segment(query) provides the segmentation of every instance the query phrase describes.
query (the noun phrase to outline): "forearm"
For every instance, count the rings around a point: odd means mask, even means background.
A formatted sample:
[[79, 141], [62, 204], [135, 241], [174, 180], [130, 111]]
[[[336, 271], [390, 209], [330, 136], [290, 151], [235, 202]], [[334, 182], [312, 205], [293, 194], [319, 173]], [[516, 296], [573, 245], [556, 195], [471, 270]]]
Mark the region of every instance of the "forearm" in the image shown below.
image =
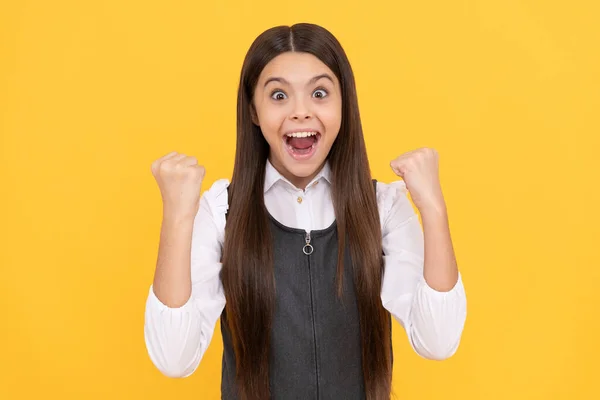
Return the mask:
[[171, 217], [165, 214], [163, 218], [161, 229], [158, 255], [153, 284], [154, 293], [159, 300], [167, 306], [173, 308], [180, 307], [185, 304], [191, 295], [191, 250], [192, 236], [194, 221], [193, 219], [182, 219]]
[[455, 285], [458, 279], [458, 269], [452, 244], [449, 226], [447, 211], [445, 207], [433, 207], [424, 210], [420, 210], [423, 224], [424, 240], [424, 277], [428, 285], [437, 291], [444, 292], [451, 290]]

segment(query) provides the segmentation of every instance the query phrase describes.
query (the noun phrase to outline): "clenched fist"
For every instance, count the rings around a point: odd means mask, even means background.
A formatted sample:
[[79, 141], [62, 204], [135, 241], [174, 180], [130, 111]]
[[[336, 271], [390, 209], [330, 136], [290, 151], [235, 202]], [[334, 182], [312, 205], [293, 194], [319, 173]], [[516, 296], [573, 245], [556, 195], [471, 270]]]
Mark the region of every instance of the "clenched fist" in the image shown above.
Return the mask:
[[163, 213], [165, 218], [171, 218], [177, 220], [194, 219], [199, 209], [200, 193], [201, 186], [205, 173], [204, 167], [199, 165], [196, 158], [175, 152], [171, 152], [153, 162], [151, 168], [152, 173], [158, 184], [161, 193], [163, 204]]
[[442, 192], [439, 176], [439, 156], [437, 150], [430, 148], [424, 147], [410, 151], [399, 156], [390, 163], [391, 167], [396, 174], [403, 179], [414, 203], [421, 213], [428, 211], [430, 209], [437, 211], [445, 210], [445, 203]]

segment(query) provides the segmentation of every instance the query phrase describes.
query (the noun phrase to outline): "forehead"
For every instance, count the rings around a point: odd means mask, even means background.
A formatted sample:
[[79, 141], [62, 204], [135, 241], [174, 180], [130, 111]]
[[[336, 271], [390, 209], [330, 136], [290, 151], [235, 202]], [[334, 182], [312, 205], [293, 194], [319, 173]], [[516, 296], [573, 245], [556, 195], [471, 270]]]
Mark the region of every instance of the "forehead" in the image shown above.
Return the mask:
[[287, 52], [279, 55], [269, 62], [262, 71], [259, 77], [259, 82], [262, 82], [272, 77], [279, 77], [283, 78], [292, 84], [297, 83], [302, 84], [309, 80], [315, 76], [320, 74], [327, 73], [337, 82], [335, 75], [322, 61], [315, 56], [309, 53], [299, 52]]

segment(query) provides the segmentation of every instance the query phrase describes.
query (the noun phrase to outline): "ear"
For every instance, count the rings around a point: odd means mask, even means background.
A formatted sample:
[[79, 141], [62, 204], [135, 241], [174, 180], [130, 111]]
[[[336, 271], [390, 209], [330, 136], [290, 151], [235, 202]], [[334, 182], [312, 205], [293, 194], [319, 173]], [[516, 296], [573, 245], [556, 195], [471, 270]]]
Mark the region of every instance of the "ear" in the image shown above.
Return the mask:
[[250, 110], [252, 121], [255, 125], [260, 126], [260, 125], [256, 110], [253, 102], [251, 102], [250, 105]]

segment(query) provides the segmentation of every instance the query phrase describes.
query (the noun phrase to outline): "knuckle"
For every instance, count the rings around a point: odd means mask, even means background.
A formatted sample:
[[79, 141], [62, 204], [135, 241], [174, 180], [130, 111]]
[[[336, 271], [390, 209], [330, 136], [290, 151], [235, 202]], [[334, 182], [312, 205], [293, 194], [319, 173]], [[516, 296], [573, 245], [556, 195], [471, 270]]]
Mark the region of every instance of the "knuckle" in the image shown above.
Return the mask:
[[194, 166], [193, 170], [196, 177], [201, 178], [203, 178], [205, 174], [205, 170], [204, 167], [200, 166]]
[[160, 171], [164, 173], [170, 173], [175, 170], [175, 165], [172, 161], [168, 160], [166, 161], [161, 163], [160, 167]]

